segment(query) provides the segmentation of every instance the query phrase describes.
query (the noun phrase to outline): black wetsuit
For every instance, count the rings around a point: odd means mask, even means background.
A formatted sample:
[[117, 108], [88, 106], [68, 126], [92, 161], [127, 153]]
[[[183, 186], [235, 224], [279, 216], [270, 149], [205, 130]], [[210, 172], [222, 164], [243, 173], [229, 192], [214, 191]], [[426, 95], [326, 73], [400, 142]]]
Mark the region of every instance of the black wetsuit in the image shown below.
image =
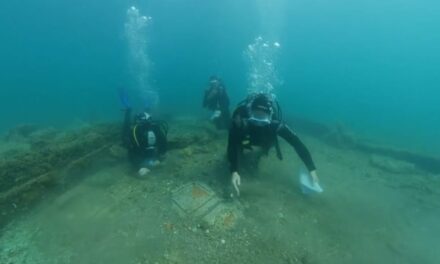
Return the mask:
[[[138, 168], [143, 167], [147, 167], [147, 162], [150, 161], [158, 160], [167, 152], [167, 142], [166, 133], [158, 121], [149, 121], [144, 123], [134, 124], [131, 123], [131, 109], [126, 109], [123, 129], [123, 142], [128, 151], [129, 158], [133, 165]], [[149, 132], [153, 132], [155, 139], [155, 143], [151, 144], [148, 138]]]
[[240, 106], [233, 112], [232, 123], [229, 133], [227, 152], [231, 172], [238, 172], [239, 155], [241, 155], [244, 148], [252, 146], [261, 146], [267, 155], [270, 148], [274, 146], [277, 148], [277, 153], [279, 158], [282, 159], [281, 153], [279, 148], [277, 135], [286, 140], [295, 150], [309, 171], [315, 170], [316, 168], [309, 151], [296, 134], [285, 124], [277, 120], [273, 120], [268, 126], [260, 127], [254, 126], [247, 123], [248, 115], [246, 106]]
[[[209, 87], [205, 92], [203, 100], [203, 107], [208, 109], [212, 111], [217, 111], [217, 110], [221, 111], [221, 115], [213, 121], [218, 129], [224, 129], [228, 127], [230, 120], [229, 103], [229, 98], [223, 85], [218, 86], [220, 87]], [[212, 93], [213, 89], [218, 89], [217, 94], [213, 95]]]

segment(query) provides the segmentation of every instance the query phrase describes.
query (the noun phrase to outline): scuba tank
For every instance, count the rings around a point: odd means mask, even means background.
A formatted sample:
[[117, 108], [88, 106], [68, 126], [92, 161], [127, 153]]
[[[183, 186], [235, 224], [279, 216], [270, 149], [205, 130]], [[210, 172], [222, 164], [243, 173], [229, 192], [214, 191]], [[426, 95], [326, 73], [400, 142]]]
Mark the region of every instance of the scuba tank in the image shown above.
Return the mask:
[[148, 148], [152, 148], [152, 147], [154, 148], [156, 144], [156, 136], [154, 132], [150, 130], [147, 133], [147, 144]]
[[157, 140], [156, 136], [152, 129], [148, 129], [150, 130], [147, 130], [145, 135], [146, 143], [146, 158], [147, 158], [144, 163], [144, 164], [147, 168], [151, 168], [154, 167], [157, 161], [157, 148], [156, 144]]

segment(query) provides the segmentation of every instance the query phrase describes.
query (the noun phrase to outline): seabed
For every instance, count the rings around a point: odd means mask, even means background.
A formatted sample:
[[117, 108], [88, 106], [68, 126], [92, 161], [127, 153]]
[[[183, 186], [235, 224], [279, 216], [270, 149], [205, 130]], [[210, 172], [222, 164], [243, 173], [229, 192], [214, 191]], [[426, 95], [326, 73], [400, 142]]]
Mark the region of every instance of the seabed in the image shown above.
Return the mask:
[[312, 133], [299, 133], [312, 153], [319, 170], [325, 193], [315, 196], [305, 196], [301, 193], [297, 176], [302, 164], [292, 149], [283, 143], [284, 162], [277, 160], [275, 153], [261, 159], [257, 168], [247, 167], [242, 173], [242, 196], [238, 199], [229, 199], [225, 187], [225, 176], [229, 175], [225, 154], [227, 133], [216, 131], [209, 123], [191, 118], [170, 120], [170, 150], [164, 162], [146, 177], [138, 178], [127, 162], [124, 149], [119, 145], [119, 124], [92, 125], [73, 131], [63, 132], [26, 126], [12, 130], [1, 144], [0, 177], [0, 263], [10, 264], [27, 263], [134, 263], [303, 263], [339, 263], [438, 263], [440, 253], [433, 250], [440, 236], [440, 173], [422, 168], [416, 164], [389, 154], [397, 151], [371, 153], [372, 149], [361, 148], [342, 133], [317, 137]]

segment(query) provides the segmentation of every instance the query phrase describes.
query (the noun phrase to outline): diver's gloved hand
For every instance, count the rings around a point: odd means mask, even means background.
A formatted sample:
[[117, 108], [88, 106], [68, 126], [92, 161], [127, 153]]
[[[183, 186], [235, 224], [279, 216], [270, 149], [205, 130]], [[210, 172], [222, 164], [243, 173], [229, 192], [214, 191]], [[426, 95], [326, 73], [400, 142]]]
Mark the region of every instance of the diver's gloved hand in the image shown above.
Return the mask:
[[119, 87], [118, 89], [118, 93], [121, 104], [122, 105], [124, 110], [129, 110], [131, 107], [128, 97], [128, 95], [126, 89], [123, 87]]
[[143, 164], [144, 167], [145, 165], [145, 167], [150, 169], [156, 167], [160, 165], [160, 161], [155, 159], [150, 159], [146, 160]]
[[314, 171], [310, 171], [310, 175], [312, 179], [314, 185], [315, 184], [319, 184], [319, 179], [317, 175], [316, 170], [312, 170]]
[[237, 173], [239, 172], [233, 172], [232, 175], [232, 179], [231, 181], [234, 188], [237, 194], [237, 196], [240, 196], [240, 192], [239, 187], [241, 184], [241, 178], [239, 174]]
[[160, 165], [160, 161], [159, 160], [156, 160], [152, 161], [151, 165], [152, 167], [156, 167]]
[[150, 171], [148, 168], [140, 168], [138, 172], [138, 175], [142, 177], [143, 176], [147, 175]]
[[214, 112], [210, 119], [213, 120], [220, 117], [221, 113], [221, 111], [219, 110], [218, 110], [214, 111]]

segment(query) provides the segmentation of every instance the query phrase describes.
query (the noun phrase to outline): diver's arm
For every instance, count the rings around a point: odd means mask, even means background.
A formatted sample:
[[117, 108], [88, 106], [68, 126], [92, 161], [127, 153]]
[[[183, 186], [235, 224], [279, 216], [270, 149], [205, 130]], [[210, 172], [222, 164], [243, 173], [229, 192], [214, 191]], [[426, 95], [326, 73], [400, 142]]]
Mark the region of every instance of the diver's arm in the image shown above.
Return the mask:
[[230, 164], [230, 169], [231, 173], [239, 171], [238, 170], [238, 160], [239, 142], [240, 144], [239, 135], [239, 129], [234, 123], [229, 130], [228, 144], [227, 148], [227, 152], [228, 160]]
[[238, 171], [238, 163], [239, 153], [241, 150], [241, 146], [244, 135], [243, 118], [243, 113], [244, 109], [242, 107], [238, 107], [232, 114], [232, 121], [229, 130], [227, 153], [228, 159], [230, 163], [230, 170], [232, 173]]
[[210, 108], [214, 101], [213, 101], [218, 94], [214, 92], [213, 91], [211, 88], [208, 88], [205, 92], [204, 100], [203, 104], [205, 108]]
[[310, 153], [306, 146], [303, 143], [295, 133], [285, 124], [280, 124], [277, 131], [278, 135], [287, 141], [295, 150], [311, 174], [311, 176], [315, 179], [317, 179], [316, 172], [316, 168]]
[[242, 117], [243, 107], [239, 107], [233, 112], [233, 116], [229, 131], [228, 144], [227, 154], [230, 164], [231, 178], [231, 182], [235, 190], [238, 197], [240, 194], [239, 186], [241, 185], [241, 180], [240, 176], [238, 172], [239, 158], [239, 153], [242, 147], [241, 146], [244, 135]]
[[227, 93], [226, 90], [222, 90], [224, 91], [222, 92], [220, 100], [221, 100], [220, 104], [223, 109], [228, 109], [229, 107], [230, 101]]
[[[241, 185], [241, 180], [240, 176], [238, 172], [238, 156], [240, 148], [240, 144], [241, 144], [239, 127], [234, 122], [231, 126], [230, 131], [229, 129], [228, 147], [227, 151], [228, 159], [230, 163], [231, 179], [232, 186], [233, 186], [235, 190], [237, 195], [239, 196], [240, 194], [239, 186]], [[232, 192], [230, 196], [233, 196]]]

